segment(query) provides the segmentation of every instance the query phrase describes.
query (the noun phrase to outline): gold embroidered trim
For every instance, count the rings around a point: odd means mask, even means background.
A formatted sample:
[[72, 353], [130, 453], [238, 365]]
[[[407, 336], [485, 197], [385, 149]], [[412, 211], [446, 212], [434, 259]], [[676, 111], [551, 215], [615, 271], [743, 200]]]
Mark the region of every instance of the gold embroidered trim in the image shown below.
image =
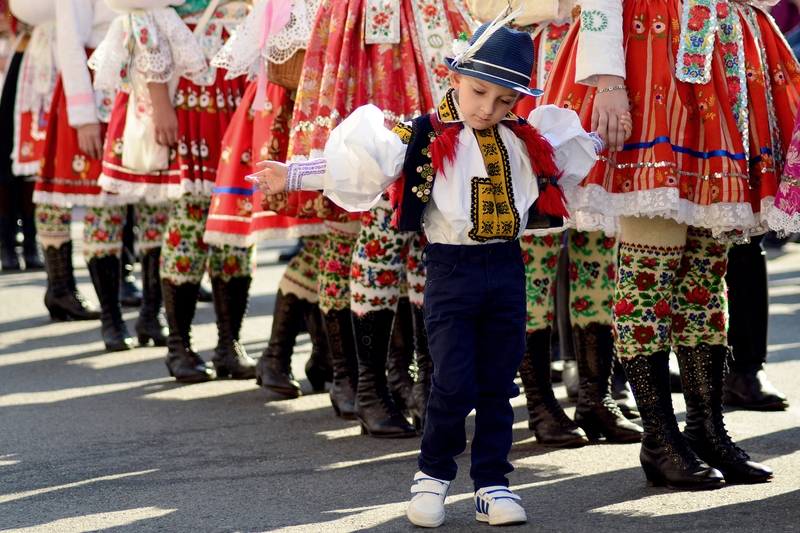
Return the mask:
[[403, 123], [398, 123], [392, 130], [392, 132], [398, 135], [404, 144], [408, 144], [410, 140], [412, 131], [411, 127]]
[[471, 185], [471, 217], [473, 226], [468, 235], [473, 240], [483, 242], [493, 239], [514, 240], [520, 232], [520, 218], [515, 206], [508, 152], [500, 137], [498, 126], [496, 125], [491, 128], [474, 132], [482, 153], [488, 177], [473, 177]]

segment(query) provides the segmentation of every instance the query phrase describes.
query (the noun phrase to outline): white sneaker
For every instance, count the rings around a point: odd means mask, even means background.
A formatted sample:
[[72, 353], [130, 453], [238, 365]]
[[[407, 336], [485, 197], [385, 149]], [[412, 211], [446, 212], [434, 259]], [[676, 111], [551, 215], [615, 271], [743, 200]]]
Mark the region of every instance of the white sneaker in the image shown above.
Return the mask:
[[414, 494], [407, 510], [407, 516], [413, 524], [423, 527], [438, 527], [443, 523], [445, 516], [444, 503], [451, 482], [430, 477], [420, 471], [414, 477], [415, 483], [410, 490]]
[[519, 500], [522, 498], [512, 492], [506, 487], [502, 486], [492, 486], [490, 487], [485, 487], [476, 492], [474, 496], [476, 511], [476, 520], [483, 522], [487, 522], [491, 525], [504, 525], [524, 523], [527, 521], [525, 510], [514, 500]]

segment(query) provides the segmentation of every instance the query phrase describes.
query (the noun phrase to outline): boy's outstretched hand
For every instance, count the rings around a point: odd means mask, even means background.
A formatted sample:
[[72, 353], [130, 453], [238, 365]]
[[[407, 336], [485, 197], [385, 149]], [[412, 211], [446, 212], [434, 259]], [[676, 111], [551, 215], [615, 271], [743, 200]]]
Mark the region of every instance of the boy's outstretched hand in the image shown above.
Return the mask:
[[276, 194], [284, 191], [286, 186], [286, 180], [288, 172], [288, 165], [280, 162], [265, 160], [257, 163], [257, 166], [262, 169], [255, 173], [247, 176], [246, 180], [256, 185], [264, 196]]

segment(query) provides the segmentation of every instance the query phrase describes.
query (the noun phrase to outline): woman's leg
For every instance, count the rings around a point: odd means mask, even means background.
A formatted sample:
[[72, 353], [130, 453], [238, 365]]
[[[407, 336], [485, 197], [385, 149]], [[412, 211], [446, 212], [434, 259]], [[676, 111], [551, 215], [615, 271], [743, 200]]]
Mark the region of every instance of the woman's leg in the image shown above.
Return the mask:
[[152, 338], [154, 346], [166, 346], [169, 332], [161, 310], [163, 300], [159, 268], [162, 246], [167, 222], [169, 218], [170, 204], [149, 205], [143, 201], [135, 206], [137, 225], [139, 229], [139, 251], [141, 256], [142, 276], [142, 301], [135, 329], [140, 345], [147, 345]]

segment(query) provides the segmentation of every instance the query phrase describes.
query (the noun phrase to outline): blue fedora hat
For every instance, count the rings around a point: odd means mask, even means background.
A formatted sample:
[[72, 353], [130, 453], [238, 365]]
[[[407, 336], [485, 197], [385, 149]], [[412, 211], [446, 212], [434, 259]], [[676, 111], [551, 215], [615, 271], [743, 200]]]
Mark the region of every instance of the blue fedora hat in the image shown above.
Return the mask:
[[[529, 33], [509, 29], [497, 21], [490, 23], [485, 23], [476, 30], [469, 42], [470, 47], [466, 52], [454, 58], [444, 58], [447, 65], [452, 71], [471, 76], [512, 89], [526, 95], [537, 97], [542, 96], [543, 90], [529, 88], [533, 72], [535, 53], [533, 41]], [[482, 41], [481, 37], [488, 30], [492, 33]]]

